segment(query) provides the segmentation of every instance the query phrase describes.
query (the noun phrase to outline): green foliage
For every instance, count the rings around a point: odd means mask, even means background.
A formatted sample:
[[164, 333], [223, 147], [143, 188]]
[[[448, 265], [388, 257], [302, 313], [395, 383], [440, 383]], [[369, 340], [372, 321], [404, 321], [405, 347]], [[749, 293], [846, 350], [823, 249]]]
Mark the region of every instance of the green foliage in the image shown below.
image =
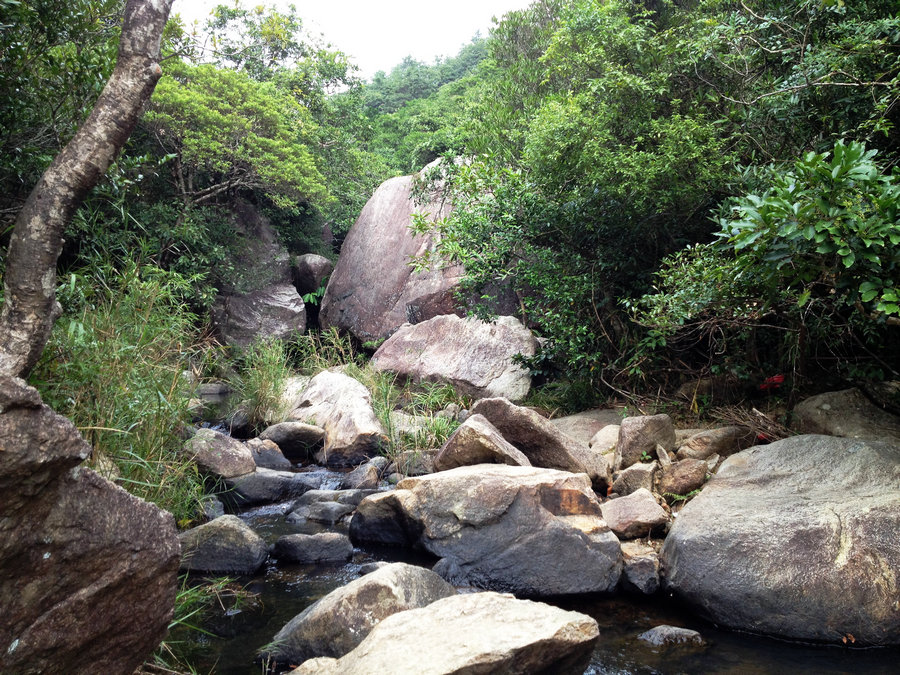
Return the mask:
[[316, 125], [306, 108], [269, 82], [259, 82], [242, 73], [220, 69], [208, 64], [193, 66], [175, 60], [167, 65], [164, 76], [158, 83], [144, 121], [165, 151], [174, 155], [178, 195], [191, 203], [202, 203], [227, 190], [257, 189], [281, 207], [289, 207], [300, 201], [327, 202], [328, 193], [314, 156], [306, 146], [315, 137]]
[[188, 421], [186, 384], [181, 374], [194, 350], [194, 318], [182, 301], [188, 283], [178, 275], [149, 265], [131, 265], [120, 273], [110, 269], [95, 269], [87, 276], [72, 274], [57, 291], [67, 313], [57, 322], [43, 356], [31, 379], [49, 405], [73, 421], [94, 449], [93, 464], [135, 494], [171, 511], [179, 523], [189, 523], [196, 515], [202, 484], [193, 464], [178, 454], [181, 442], [175, 430]]
[[342, 366], [351, 364], [360, 365], [362, 360], [350, 336], [342, 336], [336, 328], [332, 327], [318, 332], [311, 331], [304, 335], [297, 336], [290, 344], [290, 363], [300, 373], [306, 375], [314, 375], [323, 370], [337, 366]]
[[232, 381], [234, 388], [239, 394], [251, 424], [261, 431], [266, 424], [275, 421], [280, 421], [285, 413], [281, 396], [286, 380], [291, 374], [288, 349], [282, 340], [273, 339], [257, 341], [239, 354], [235, 362], [236, 374]]
[[69, 140], [92, 107], [113, 68], [119, 31], [118, 22], [124, 2], [120, 0], [37, 0], [26, 2], [0, 2], [0, 186], [0, 223], [19, 208], [33, 185], [63, 144]]

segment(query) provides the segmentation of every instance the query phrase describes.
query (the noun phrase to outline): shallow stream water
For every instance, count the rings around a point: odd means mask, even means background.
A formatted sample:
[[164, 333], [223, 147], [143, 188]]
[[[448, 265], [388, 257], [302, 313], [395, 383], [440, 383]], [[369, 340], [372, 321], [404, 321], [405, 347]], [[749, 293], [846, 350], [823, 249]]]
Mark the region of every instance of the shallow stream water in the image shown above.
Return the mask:
[[[871, 675], [893, 675], [900, 672], [900, 649], [858, 649], [804, 645], [721, 630], [692, 616], [673, 602], [660, 597], [650, 599], [621, 595], [617, 596], [583, 596], [550, 600], [554, 604], [590, 615], [600, 623], [600, 637], [586, 675], [674, 674], [687, 673], [833, 675], [852, 673]], [[328, 592], [359, 577], [361, 565], [378, 560], [399, 561], [430, 567], [436, 560], [398, 548], [356, 549], [352, 561], [341, 565], [304, 565], [276, 563], [270, 559], [258, 576], [237, 579], [257, 597], [212, 618], [205, 628], [218, 637], [200, 635], [180, 636], [193, 642], [192, 664], [202, 673], [225, 675], [261, 674], [264, 668], [254, 657], [290, 619]], [[265, 506], [245, 512], [240, 516], [271, 544], [281, 535], [299, 532], [314, 533], [327, 529], [310, 523], [302, 526], [288, 524], [283, 516], [291, 504]], [[654, 648], [636, 638], [640, 633], [662, 623], [697, 629], [707, 642], [705, 647]]]

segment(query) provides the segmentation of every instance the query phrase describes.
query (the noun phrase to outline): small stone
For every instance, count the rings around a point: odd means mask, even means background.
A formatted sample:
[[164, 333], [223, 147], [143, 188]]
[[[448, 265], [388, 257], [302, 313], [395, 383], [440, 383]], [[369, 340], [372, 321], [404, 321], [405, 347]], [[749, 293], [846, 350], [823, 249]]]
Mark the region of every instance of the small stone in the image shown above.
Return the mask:
[[635, 538], [647, 535], [655, 528], [662, 526], [668, 522], [668, 515], [657, 502], [651, 492], [642, 488], [629, 495], [605, 502], [601, 507], [602, 516], [604, 521], [616, 535], [622, 538]]
[[638, 639], [649, 643], [654, 646], [666, 646], [690, 644], [695, 645], [704, 645], [705, 642], [699, 632], [693, 630], [667, 625], [659, 625], [639, 635]]
[[353, 553], [353, 547], [349, 539], [345, 535], [332, 532], [311, 535], [301, 534], [284, 535], [276, 541], [273, 555], [280, 560], [302, 563], [315, 563], [338, 562], [349, 560]]

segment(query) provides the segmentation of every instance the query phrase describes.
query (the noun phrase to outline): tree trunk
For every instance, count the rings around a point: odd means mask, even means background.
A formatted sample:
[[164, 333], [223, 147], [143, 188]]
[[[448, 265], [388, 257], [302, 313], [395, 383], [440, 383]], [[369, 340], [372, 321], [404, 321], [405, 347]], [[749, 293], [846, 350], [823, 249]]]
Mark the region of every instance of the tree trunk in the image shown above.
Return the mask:
[[161, 74], [159, 63], [160, 40], [173, 0], [127, 0], [117, 62], [113, 73], [88, 118], [38, 181], [16, 219], [8, 253], [4, 284], [4, 302], [0, 318], [0, 375], [25, 377], [37, 362], [49, 337], [52, 326], [61, 311], [55, 297], [57, 261], [62, 249], [64, 228], [84, 197], [100, 180], [132, 132]]

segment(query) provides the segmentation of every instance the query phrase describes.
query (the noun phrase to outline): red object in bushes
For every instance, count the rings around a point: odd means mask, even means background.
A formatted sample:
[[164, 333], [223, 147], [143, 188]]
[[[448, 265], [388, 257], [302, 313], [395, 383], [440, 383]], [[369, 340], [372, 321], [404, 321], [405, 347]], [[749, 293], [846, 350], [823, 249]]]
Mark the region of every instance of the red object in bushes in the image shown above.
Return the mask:
[[772, 390], [780, 388], [786, 377], [782, 374], [778, 374], [767, 378], [758, 386], [759, 390], [764, 391]]

